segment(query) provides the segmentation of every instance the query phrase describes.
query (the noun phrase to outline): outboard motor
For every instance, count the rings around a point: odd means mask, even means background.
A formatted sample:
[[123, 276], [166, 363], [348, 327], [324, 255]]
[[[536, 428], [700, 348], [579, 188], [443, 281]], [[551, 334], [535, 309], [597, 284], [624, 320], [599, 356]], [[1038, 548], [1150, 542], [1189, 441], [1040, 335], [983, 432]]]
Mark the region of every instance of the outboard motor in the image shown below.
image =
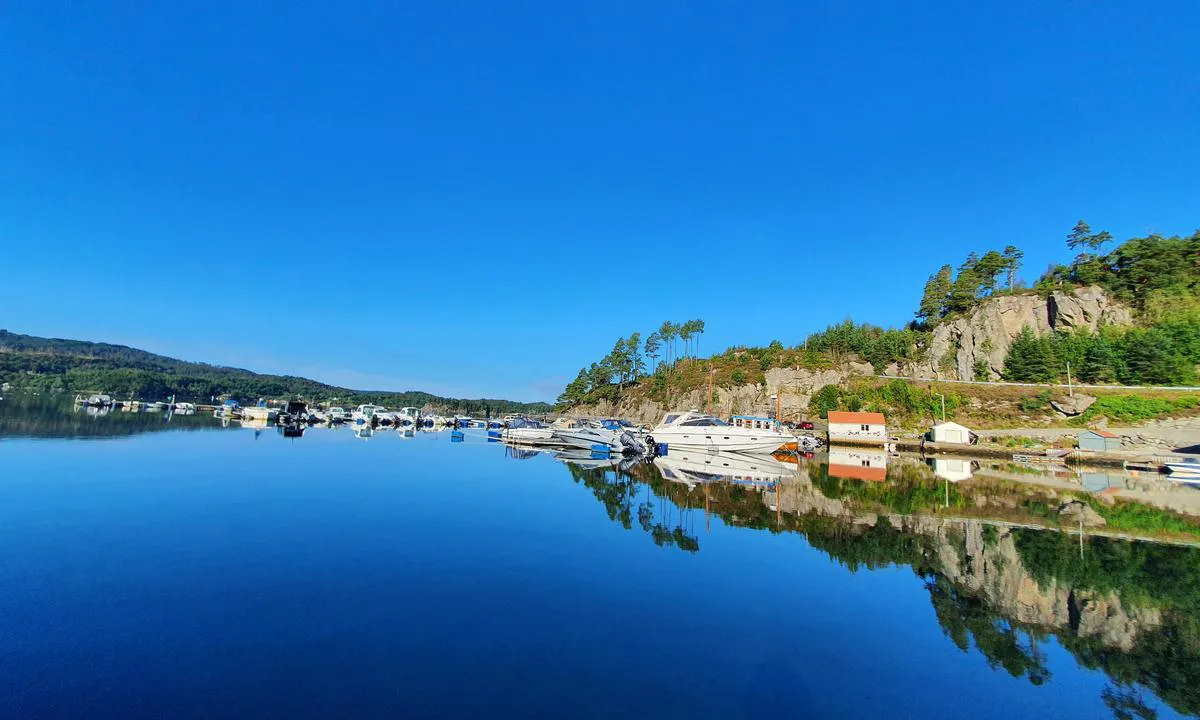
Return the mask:
[[644, 442], [647, 456], [652, 458], [658, 456], [658, 445], [653, 436], [648, 434], [645, 437]]
[[619, 441], [622, 446], [623, 451], [641, 454], [646, 453], [646, 446], [639, 440], [629, 432], [625, 430], [619, 437]]

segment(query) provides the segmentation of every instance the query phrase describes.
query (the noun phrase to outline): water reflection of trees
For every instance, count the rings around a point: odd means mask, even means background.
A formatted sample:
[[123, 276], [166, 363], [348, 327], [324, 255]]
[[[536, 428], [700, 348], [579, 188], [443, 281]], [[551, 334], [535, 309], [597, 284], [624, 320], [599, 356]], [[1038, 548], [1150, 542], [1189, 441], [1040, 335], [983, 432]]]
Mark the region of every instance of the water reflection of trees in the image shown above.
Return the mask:
[[[967, 503], [957, 488], [914, 474], [889, 472], [888, 484], [830, 478], [821, 466], [810, 467], [811, 483], [798, 482], [798, 490], [818, 499], [828, 498], [892, 509], [897, 515], [830, 516], [814, 512], [781, 512], [780, 497], [722, 482], [694, 487], [666, 481], [651, 464], [603, 470], [570, 467], [573, 479], [590, 489], [611, 518], [628, 529], [636, 511], [639, 527], [659, 543], [698, 552], [699, 541], [687, 533], [684, 517], [688, 508], [704, 507], [730, 526], [802, 534], [810, 545], [854, 572], [907, 565], [922, 581], [944, 634], [963, 652], [979, 652], [993, 668], [1039, 686], [1052, 680], [1043, 647], [1054, 639], [1083, 666], [1104, 672], [1110, 681], [1102, 698], [1116, 718], [1154, 717], [1142, 695], [1149, 691], [1180, 713], [1200, 714], [1200, 550], [1185, 546], [1094, 537], [1083, 542], [1062, 532], [988, 524], [985, 520], [921, 516], [923, 525], [904, 522], [902, 514], [935, 506], [957, 508]], [[1001, 567], [1008, 561], [1036, 588], [1067, 605], [1067, 617], [1019, 618], [1012, 613], [1017, 597], [994, 597], [965, 581], [980, 560], [972, 552]], [[1134, 627], [1126, 643], [1082, 626], [1081, 614], [1093, 611], [1092, 619], [1116, 618]], [[969, 551], [966, 529], [974, 524], [975, 547]]]
[[[655, 492], [650, 478], [655, 475], [662, 482], [662, 477], [652, 466], [644, 463], [626, 463], [605, 468], [586, 467], [566, 462], [573, 479], [591, 490], [596, 499], [603, 505], [610, 520], [620, 523], [627, 530], [632, 529], [635, 502], [639, 528], [650, 536], [655, 545], [662, 547], [675, 547], [690, 553], [699, 552], [699, 541], [690, 526], [692, 522], [692, 507], [688, 499], [678, 504], [664, 493]], [[639, 500], [639, 486], [645, 488], [645, 496]]]

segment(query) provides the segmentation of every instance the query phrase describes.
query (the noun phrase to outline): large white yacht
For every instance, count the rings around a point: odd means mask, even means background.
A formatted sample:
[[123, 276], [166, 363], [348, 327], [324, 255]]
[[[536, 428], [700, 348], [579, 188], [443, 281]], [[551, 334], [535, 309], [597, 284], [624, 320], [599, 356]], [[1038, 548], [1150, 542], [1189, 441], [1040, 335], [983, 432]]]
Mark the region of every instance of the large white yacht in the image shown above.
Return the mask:
[[667, 445], [668, 453], [674, 448], [702, 448], [715, 451], [762, 452], [770, 453], [795, 440], [793, 436], [773, 428], [736, 427], [711, 415], [692, 410], [684, 413], [670, 413], [650, 432], [656, 443]]

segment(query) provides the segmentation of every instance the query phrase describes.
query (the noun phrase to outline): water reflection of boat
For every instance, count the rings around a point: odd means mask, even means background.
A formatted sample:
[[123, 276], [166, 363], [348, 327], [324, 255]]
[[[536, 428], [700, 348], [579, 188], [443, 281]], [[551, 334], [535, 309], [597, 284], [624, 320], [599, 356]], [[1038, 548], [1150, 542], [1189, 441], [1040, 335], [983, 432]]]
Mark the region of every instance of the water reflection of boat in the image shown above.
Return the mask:
[[565, 450], [555, 453], [554, 457], [561, 462], [586, 469], [597, 469], [614, 467], [617, 463], [608, 453], [593, 453], [587, 450]]
[[830, 477], [871, 481], [886, 481], [887, 455], [885, 451], [859, 447], [830, 446], [828, 453], [828, 473]]
[[694, 452], [690, 453], [673, 453], [655, 458], [653, 462], [666, 480], [691, 485], [719, 482], [728, 482], [756, 487], [767, 487], [793, 474], [793, 467], [770, 456], [760, 456], [731, 453], [712, 453]]
[[1166, 463], [1165, 466], [1172, 480], [1184, 482], [1200, 483], [1200, 460], [1193, 458], [1187, 458], [1179, 462], [1174, 462]]
[[306, 427], [303, 425], [296, 423], [284, 425], [278, 427], [278, 431], [284, 438], [294, 438], [303, 437]]
[[953, 482], [959, 482], [971, 479], [975, 468], [975, 463], [970, 460], [958, 458], [932, 457], [925, 460], [937, 477]]
[[369, 424], [364, 424], [356, 425], [353, 429], [354, 437], [365, 440], [369, 439], [373, 434], [373, 427]]
[[506, 445], [505, 450], [506, 457], [518, 460], [527, 460], [540, 455], [543, 451], [535, 449], [518, 447], [510, 445]]

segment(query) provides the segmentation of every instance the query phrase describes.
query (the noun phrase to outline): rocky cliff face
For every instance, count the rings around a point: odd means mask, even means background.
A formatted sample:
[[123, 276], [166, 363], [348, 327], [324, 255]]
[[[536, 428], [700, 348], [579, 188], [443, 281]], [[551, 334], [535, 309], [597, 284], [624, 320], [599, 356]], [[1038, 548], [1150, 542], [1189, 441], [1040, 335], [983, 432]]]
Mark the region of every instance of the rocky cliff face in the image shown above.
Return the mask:
[[1069, 291], [1057, 291], [1047, 299], [1034, 295], [997, 297], [987, 300], [966, 316], [942, 323], [936, 327], [924, 361], [908, 368], [895, 368], [908, 375], [961, 380], [974, 380], [976, 361], [983, 360], [987, 363], [989, 379], [997, 379], [1002, 371], [1006, 354], [1014, 338], [1028, 325], [1039, 335], [1058, 330], [1085, 328], [1093, 331], [1102, 325], [1131, 324], [1133, 319], [1129, 308], [1111, 299], [1100, 287], [1085, 287]]
[[[746, 384], [728, 388], [715, 388], [711, 411], [722, 418], [738, 414], [764, 414], [774, 410], [771, 395], [780, 394], [783, 418], [806, 416], [811, 395], [825, 385], [842, 383], [850, 377], [874, 375], [874, 370], [869, 363], [851, 362], [835, 369], [819, 370], [772, 368], [765, 373], [766, 384]], [[666, 412], [705, 407], [709, 391], [704, 387], [674, 398], [670, 407], [631, 394], [615, 404], [605, 401], [592, 405], [576, 407], [572, 412], [582, 416], [615, 416], [642, 423], [657, 423]]]

